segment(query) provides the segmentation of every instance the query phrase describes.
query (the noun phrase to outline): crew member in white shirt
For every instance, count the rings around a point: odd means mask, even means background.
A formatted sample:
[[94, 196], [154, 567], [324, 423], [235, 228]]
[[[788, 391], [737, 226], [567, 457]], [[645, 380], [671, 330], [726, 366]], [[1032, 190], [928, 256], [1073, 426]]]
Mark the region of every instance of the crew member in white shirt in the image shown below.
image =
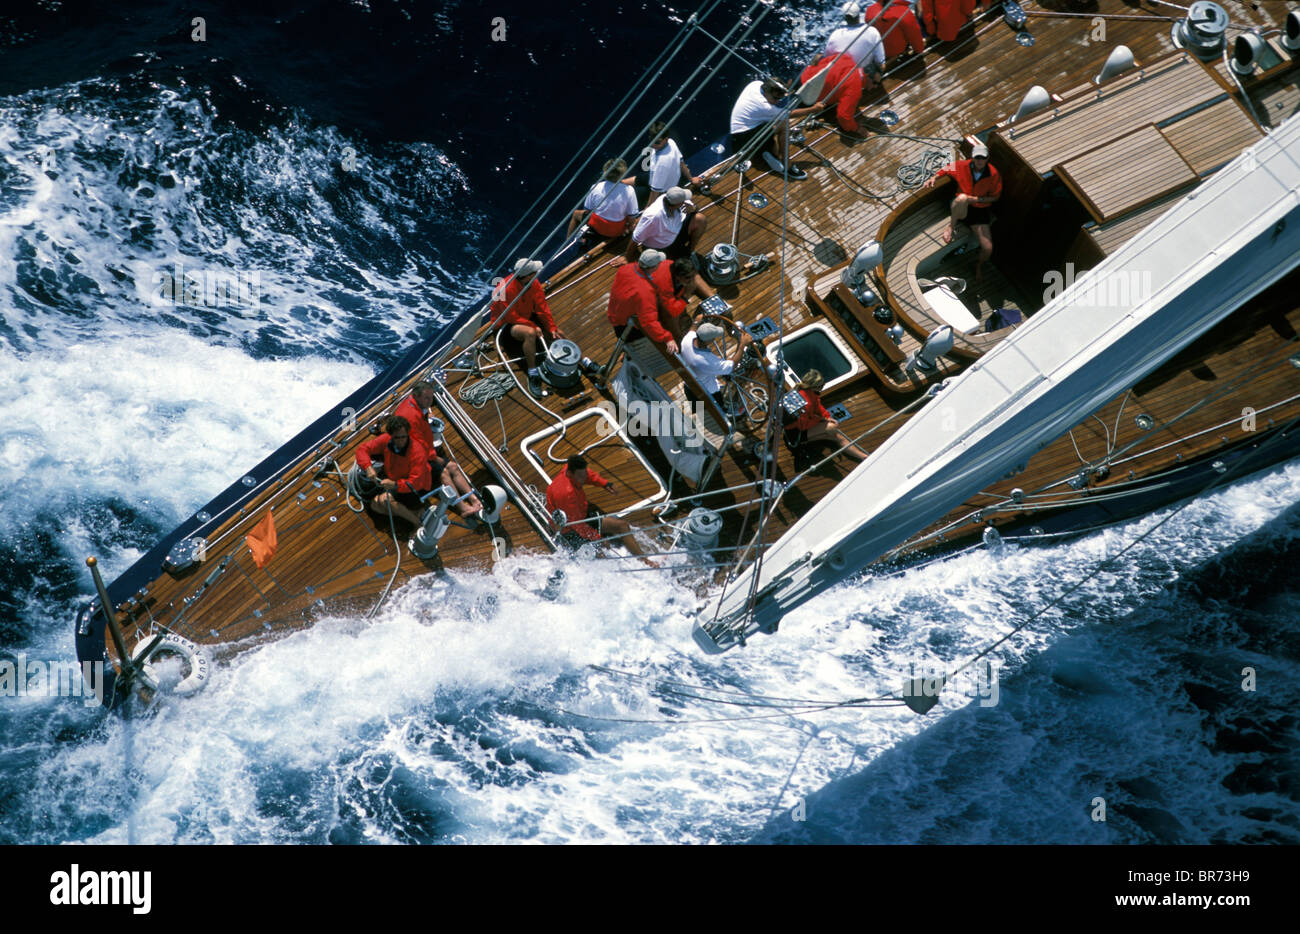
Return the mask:
[[602, 179], [591, 188], [585, 198], [582, 207], [572, 213], [567, 235], [572, 235], [579, 225], [585, 222], [589, 231], [597, 237], [608, 239], [616, 239], [626, 234], [640, 213], [633, 188], [621, 180], [627, 169], [627, 163], [621, 159], [610, 159], [602, 167]]
[[707, 349], [707, 345], [722, 338], [724, 331], [720, 326], [706, 322], [685, 334], [681, 341], [680, 358], [704, 390], [722, 408], [721, 390], [718, 377], [731, 375], [746, 345], [752, 342], [750, 335], [742, 329], [739, 340], [729, 357], [724, 358]]
[[[777, 80], [769, 78], [763, 81], [753, 81], [744, 88], [733, 107], [730, 119], [730, 146], [733, 154], [739, 153], [745, 145], [755, 138], [770, 133], [771, 138], [763, 152], [764, 161], [773, 171], [783, 173], [792, 179], [802, 179], [807, 177], [805, 172], [796, 166], [785, 166], [782, 161], [785, 150], [785, 124], [780, 103], [787, 91]], [[818, 110], [817, 106], [793, 109], [789, 115], [792, 120]]]
[[697, 186], [702, 180], [691, 173], [678, 145], [672, 137], [672, 131], [663, 121], [652, 124], [650, 141], [640, 158], [641, 171], [623, 181], [633, 185], [642, 204], [646, 205], [671, 188], [680, 186], [685, 178], [687, 187]]
[[672, 187], [654, 201], [642, 214], [633, 231], [624, 262], [636, 259], [643, 249], [662, 250], [671, 260], [690, 256], [707, 227], [707, 219], [697, 211], [685, 188]]
[[834, 30], [828, 40], [822, 57], [844, 53], [862, 69], [865, 75], [864, 90], [871, 90], [879, 85], [885, 61], [884, 45], [880, 32], [873, 26], [864, 26], [859, 5], [855, 2], [844, 4], [845, 25]]

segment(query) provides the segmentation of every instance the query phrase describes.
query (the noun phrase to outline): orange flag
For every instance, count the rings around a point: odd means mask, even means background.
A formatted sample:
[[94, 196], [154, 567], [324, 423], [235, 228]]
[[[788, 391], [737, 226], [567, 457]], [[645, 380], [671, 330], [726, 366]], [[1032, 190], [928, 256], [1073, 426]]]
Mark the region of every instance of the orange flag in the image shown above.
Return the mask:
[[277, 545], [277, 536], [272, 512], [268, 509], [264, 517], [246, 537], [246, 543], [258, 568], [264, 568], [274, 553]]

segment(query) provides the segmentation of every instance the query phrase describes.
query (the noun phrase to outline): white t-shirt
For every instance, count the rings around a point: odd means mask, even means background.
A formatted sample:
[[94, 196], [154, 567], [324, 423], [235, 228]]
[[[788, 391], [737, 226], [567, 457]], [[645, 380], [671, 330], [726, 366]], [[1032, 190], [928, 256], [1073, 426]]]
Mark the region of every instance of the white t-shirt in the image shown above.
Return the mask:
[[860, 25], [850, 26], [846, 25], [835, 30], [828, 40], [823, 56], [845, 52], [861, 67], [865, 67], [870, 60], [880, 66], [884, 66], [885, 54], [880, 32], [872, 25], [865, 29]]
[[670, 139], [660, 150], [650, 149], [649, 187], [654, 191], [661, 192], [677, 185], [681, 177], [681, 163], [683, 159], [681, 152], [674, 140]]
[[685, 220], [685, 212], [679, 209], [670, 211], [663, 195], [659, 196], [644, 211], [633, 232], [633, 240], [644, 246], [661, 250], [669, 246], [676, 240]]
[[631, 186], [618, 182], [603, 180], [592, 186], [583, 203], [583, 208], [608, 221], [621, 222], [630, 216], [635, 216], [640, 213], [635, 194]]
[[711, 395], [721, 390], [716, 377], [730, 375], [734, 369], [734, 362], [724, 359], [709, 351], [696, 346], [697, 332], [692, 330], [684, 336], [680, 346], [680, 358], [695, 377], [705, 391]]
[[730, 133], [740, 133], [764, 125], [779, 116], [783, 112], [781, 107], [771, 104], [763, 94], [761, 81], [753, 81], [744, 89], [733, 107], [730, 119]]

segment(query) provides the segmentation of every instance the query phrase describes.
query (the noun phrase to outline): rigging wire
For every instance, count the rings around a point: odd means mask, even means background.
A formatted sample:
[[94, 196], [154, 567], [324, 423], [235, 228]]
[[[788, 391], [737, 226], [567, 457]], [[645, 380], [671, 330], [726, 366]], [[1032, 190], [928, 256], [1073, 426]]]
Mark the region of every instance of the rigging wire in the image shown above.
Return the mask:
[[1048, 603], [953, 671], [951, 676], [955, 676], [1005, 643], [1013, 636], [1059, 605], [1068, 597], [1153, 534], [1178, 515], [1193, 502], [1202, 498], [1217, 486], [1228, 482], [1241, 474], [1248, 463], [1300, 424], [1298, 416], [1236, 463], [1233, 468], [1213, 477], [1204, 487], [1180, 503], [1169, 513], [1125, 546], [1116, 554], [1103, 559], [1095, 568]]

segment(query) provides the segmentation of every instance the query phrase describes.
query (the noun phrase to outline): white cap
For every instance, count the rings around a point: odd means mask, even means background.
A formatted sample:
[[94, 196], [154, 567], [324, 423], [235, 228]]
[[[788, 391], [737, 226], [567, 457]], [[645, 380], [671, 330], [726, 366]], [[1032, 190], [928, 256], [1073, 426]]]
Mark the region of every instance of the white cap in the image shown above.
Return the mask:
[[516, 263], [514, 267], [514, 271], [517, 276], [524, 277], [529, 277], [537, 275], [541, 270], [543, 265], [541, 261], [527, 258], [521, 258]]
[[663, 252], [653, 249], [646, 249], [641, 254], [638, 260], [639, 265], [645, 268], [650, 269], [656, 268], [666, 257]]
[[665, 202], [670, 205], [681, 205], [689, 200], [689, 192], [684, 188], [675, 186], [668, 189], [664, 196]]
[[983, 157], [988, 159], [989, 153], [987, 146], [982, 143], [977, 143], [972, 148], [972, 158]]
[[701, 324], [697, 329], [697, 335], [700, 340], [707, 343], [721, 338], [724, 333], [723, 329], [718, 325], [706, 322]]
[[842, 9], [844, 15], [847, 17], [857, 18], [861, 13], [861, 9], [858, 3], [854, 2], [845, 3]]

